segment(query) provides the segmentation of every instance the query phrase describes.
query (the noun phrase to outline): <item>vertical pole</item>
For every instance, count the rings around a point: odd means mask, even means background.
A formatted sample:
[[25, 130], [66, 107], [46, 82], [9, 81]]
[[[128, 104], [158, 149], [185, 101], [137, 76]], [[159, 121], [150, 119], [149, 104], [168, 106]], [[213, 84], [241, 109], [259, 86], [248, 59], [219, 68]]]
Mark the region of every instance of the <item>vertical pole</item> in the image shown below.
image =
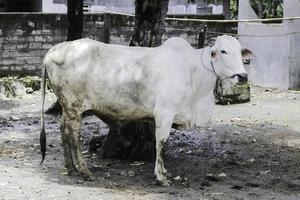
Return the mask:
[[198, 49], [203, 48], [205, 44], [206, 33], [207, 29], [207, 25], [203, 24], [202, 26], [201, 24], [201, 27], [198, 38]]
[[68, 21], [67, 40], [67, 41], [71, 41], [76, 40], [82, 38], [83, 26], [83, 0], [68, 0], [68, 9], [67, 13]]
[[109, 44], [110, 40], [110, 19], [111, 15], [108, 13], [104, 13], [104, 29], [103, 38], [103, 42]]

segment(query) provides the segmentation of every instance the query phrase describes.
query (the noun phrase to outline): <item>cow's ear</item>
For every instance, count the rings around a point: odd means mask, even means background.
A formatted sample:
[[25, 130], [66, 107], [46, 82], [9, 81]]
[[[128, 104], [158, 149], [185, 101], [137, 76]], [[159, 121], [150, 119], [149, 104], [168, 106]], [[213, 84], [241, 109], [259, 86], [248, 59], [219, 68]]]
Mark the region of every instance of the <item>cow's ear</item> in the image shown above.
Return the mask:
[[242, 57], [251, 56], [253, 55], [252, 51], [248, 50], [250, 49], [244, 48], [246, 49], [242, 49], [241, 52], [242, 53]]
[[212, 50], [214, 51], [211, 51], [211, 58], [214, 59], [216, 58], [216, 50]]

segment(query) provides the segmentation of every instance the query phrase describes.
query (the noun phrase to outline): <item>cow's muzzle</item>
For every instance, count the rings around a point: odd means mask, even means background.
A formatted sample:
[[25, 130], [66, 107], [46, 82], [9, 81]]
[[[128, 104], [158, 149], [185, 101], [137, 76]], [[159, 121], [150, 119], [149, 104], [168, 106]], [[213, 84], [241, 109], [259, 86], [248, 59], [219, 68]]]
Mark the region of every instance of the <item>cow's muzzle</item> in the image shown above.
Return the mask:
[[246, 73], [239, 73], [241, 74], [236, 74], [232, 76], [231, 77], [231, 78], [235, 78], [237, 75], [239, 83], [247, 83], [248, 81], [248, 74]]
[[247, 83], [248, 81], [248, 74], [244, 73], [236, 75], [238, 76], [238, 79], [240, 83]]

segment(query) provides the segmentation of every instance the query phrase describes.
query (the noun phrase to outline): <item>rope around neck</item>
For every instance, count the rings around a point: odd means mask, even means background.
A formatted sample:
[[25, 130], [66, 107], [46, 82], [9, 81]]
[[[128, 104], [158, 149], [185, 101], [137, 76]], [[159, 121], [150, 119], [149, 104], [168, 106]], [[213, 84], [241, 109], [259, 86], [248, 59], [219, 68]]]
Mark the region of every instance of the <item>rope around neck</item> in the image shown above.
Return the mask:
[[213, 61], [210, 61], [211, 67], [211, 69], [204, 64], [203, 59], [203, 53], [205, 49], [204, 47], [201, 52], [201, 61], [204, 68], [209, 71], [213, 73], [216, 77], [216, 82], [214, 90], [214, 95], [216, 100], [221, 101], [223, 101], [223, 92], [224, 90], [223, 85], [223, 81], [230, 78], [233, 78], [238, 75], [236, 74], [229, 76], [223, 79], [218, 75], [217, 74], [214, 66]]
[[[212, 68], [211, 70], [208, 66], [207, 68], [203, 61], [203, 53], [205, 49], [204, 47], [201, 52], [201, 62], [204, 68], [209, 71], [213, 73], [216, 77], [218, 80], [219, 77], [216, 73], [212, 60], [210, 63], [211, 63], [211, 68]], [[211, 52], [210, 50], [209, 52]]]
[[[214, 74], [216, 77], [216, 81], [214, 89], [214, 95], [216, 100], [222, 100], [223, 89], [223, 85], [222, 80], [217, 74], [215, 70], [214, 65], [212, 61], [210, 61], [211, 67], [212, 68], [206, 67], [206, 66], [203, 61], [203, 53], [205, 49], [204, 47], [201, 52], [201, 58], [202, 66], [207, 70]], [[210, 50], [209, 52], [211, 52]]]
[[211, 70], [208, 66], [207, 68], [203, 61], [203, 53], [205, 48], [203, 48], [201, 52], [201, 61], [204, 68], [213, 73], [216, 77], [218, 79], [222, 81], [226, 80], [227, 79], [236, 77], [238, 74], [235, 74], [222, 79], [221, 79], [220, 75], [217, 75], [213, 62], [214, 61], [210, 61], [211, 66]]

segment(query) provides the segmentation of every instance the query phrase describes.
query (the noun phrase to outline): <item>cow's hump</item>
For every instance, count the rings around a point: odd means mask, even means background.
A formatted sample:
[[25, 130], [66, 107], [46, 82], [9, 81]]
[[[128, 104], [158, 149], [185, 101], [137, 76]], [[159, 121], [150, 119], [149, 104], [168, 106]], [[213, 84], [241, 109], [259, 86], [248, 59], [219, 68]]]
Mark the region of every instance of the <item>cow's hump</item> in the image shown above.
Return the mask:
[[173, 37], [169, 39], [164, 42], [162, 46], [164, 46], [164, 47], [173, 49], [177, 51], [184, 51], [188, 50], [193, 49], [191, 45], [184, 39], [179, 37]]

